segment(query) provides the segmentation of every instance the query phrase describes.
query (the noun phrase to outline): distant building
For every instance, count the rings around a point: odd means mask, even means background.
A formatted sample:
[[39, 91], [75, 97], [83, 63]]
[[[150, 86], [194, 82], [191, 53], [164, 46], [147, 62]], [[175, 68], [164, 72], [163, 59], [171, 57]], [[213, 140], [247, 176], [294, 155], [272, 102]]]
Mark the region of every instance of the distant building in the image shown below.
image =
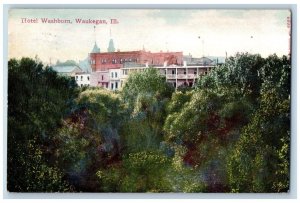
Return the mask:
[[123, 68], [125, 63], [132, 63], [141, 65], [158, 66], [165, 64], [163, 63], [171, 64], [182, 65], [183, 61], [183, 56], [182, 52], [166, 52], [152, 53], [141, 50], [139, 51], [129, 51], [119, 52], [121, 51], [114, 52], [94, 53], [90, 53], [90, 57], [91, 67], [93, 72], [98, 71], [106, 71], [112, 69], [118, 69]]
[[69, 65], [71, 66], [54, 66], [51, 68], [59, 74], [59, 75], [72, 77], [72, 78], [76, 79], [75, 78], [76, 73], [81, 73], [83, 72], [79, 67], [74, 65]]
[[138, 51], [125, 51], [123, 52], [119, 51], [115, 52], [114, 44], [112, 39], [109, 41], [108, 52], [100, 53], [96, 43], [90, 55], [91, 73], [91, 86], [98, 86], [106, 88], [112, 90], [116, 90], [120, 89], [121, 85], [122, 68], [138, 67], [161, 66], [166, 63], [169, 64], [174, 64], [181, 65], [183, 62], [183, 56], [182, 52], [166, 52], [150, 53], [152, 52], [142, 50]]
[[73, 78], [76, 81], [77, 85], [81, 87], [86, 86], [90, 86], [90, 74], [88, 73], [82, 72], [84, 71], [77, 66], [69, 65], [70, 66], [66, 65], [68, 66], [56, 66], [52, 67], [59, 75]]
[[95, 42], [95, 44], [89, 56], [90, 68], [91, 69], [90, 82], [90, 86], [97, 86], [106, 88], [110, 90], [118, 90], [124, 86], [128, 77], [132, 72], [144, 70], [145, 69], [151, 67], [157, 68], [161, 74], [166, 77], [166, 81], [170, 83], [175, 87], [186, 86], [194, 86], [198, 78], [207, 74], [213, 68], [220, 63], [218, 57], [214, 58], [207, 57], [195, 58], [190, 55], [184, 56], [182, 52], [159, 52], [153, 53], [149, 51], [142, 50], [136, 51], [115, 51], [114, 43], [112, 39], [110, 39], [107, 52], [101, 53], [99, 48]]
[[86, 86], [90, 86], [90, 74], [86, 73], [76, 73], [75, 78], [77, 84], [79, 84], [77, 85], [81, 87]]
[[[215, 66], [214, 65], [202, 66], [204, 65], [187, 66], [185, 62], [184, 65], [180, 65], [180, 66], [174, 64], [170, 65], [165, 64], [165, 66], [156, 66], [155, 68], [159, 70], [160, 74], [165, 77], [167, 82], [171, 84], [176, 88], [181, 87], [185, 87], [189, 86], [190, 87], [194, 86], [198, 79], [200, 77], [208, 74], [208, 72], [212, 70]], [[140, 71], [147, 68], [146, 66], [142, 67], [127, 67], [121, 68], [122, 73], [121, 78], [121, 88], [125, 84], [127, 79], [131, 73], [135, 72]]]
[[192, 55], [184, 55], [183, 58], [184, 61], [186, 61], [187, 65], [216, 65], [221, 64], [225, 62], [225, 58], [223, 57], [215, 57], [211, 56], [203, 57], [205, 56], [198, 58], [192, 57]]

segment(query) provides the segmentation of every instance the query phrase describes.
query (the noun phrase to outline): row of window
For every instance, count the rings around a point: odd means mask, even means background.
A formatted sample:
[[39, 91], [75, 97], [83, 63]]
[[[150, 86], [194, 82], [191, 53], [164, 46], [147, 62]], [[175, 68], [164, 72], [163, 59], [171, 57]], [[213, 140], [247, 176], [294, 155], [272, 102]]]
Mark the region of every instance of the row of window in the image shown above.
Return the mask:
[[[174, 70], [172, 70], [172, 75], [175, 75], [176, 73], [176, 71]], [[197, 71], [194, 71], [194, 75], [198, 74], [197, 73]], [[187, 73], [185, 70], [183, 74], [186, 75]], [[204, 74], [207, 75], [207, 71], [205, 71]], [[179, 74], [177, 71], [177, 76]], [[165, 73], [166, 75], [166, 70]]]
[[[126, 69], [124, 70], [123, 71], [123, 75], [128, 75], [128, 70]], [[174, 70], [172, 70], [171, 74], [174, 75], [176, 74], [176, 71]], [[182, 73], [185, 75], [187, 74], [186, 70]], [[197, 75], [197, 71], [195, 69], [194, 74], [195, 75]], [[166, 75], [167, 74], [166, 70], [164, 70], [164, 74]], [[181, 73], [177, 72], [177, 75]], [[205, 72], [205, 76], [207, 73], [208, 72]], [[112, 74], [112, 79], [113, 77], [113, 72]]]
[[118, 76], [117, 72], [111, 72], [111, 78], [114, 78], [114, 75], [116, 79]]
[[[77, 77], [76, 75], [76, 81], [78, 81], [79, 79], [78, 75]], [[83, 76], [81, 76], [80, 79], [82, 82], [83, 80]], [[88, 82], [90, 78], [89, 77], [88, 75], [87, 78]]]
[[[120, 60], [116, 59], [112, 59], [111, 62], [113, 64], [119, 64], [117, 63], [123, 64], [125, 62], [137, 62], [138, 60], [137, 58], [131, 59], [133, 58], [130, 58], [126, 59], [118, 59]], [[101, 63], [104, 64], [109, 63], [109, 60], [107, 59], [101, 59]]]
[[[175, 75], [176, 71], [174, 70], [172, 70], [172, 75]], [[186, 69], [183, 74], [186, 75], [187, 74]], [[194, 75], [198, 74], [197, 73], [197, 71], [194, 71]], [[177, 76], [179, 73], [180, 72], [177, 72]], [[166, 71], [165, 69], [165, 73], [166, 75]]]
[[[114, 90], [112, 89], [118, 89], [118, 82], [114, 83], [111, 83], [111, 89]], [[114, 88], [114, 87], [115, 87], [116, 88]]]
[[[118, 73], [116, 72], [111, 72], [111, 78], [117, 78], [118, 77]], [[101, 75], [101, 79], [104, 80], [104, 75]]]

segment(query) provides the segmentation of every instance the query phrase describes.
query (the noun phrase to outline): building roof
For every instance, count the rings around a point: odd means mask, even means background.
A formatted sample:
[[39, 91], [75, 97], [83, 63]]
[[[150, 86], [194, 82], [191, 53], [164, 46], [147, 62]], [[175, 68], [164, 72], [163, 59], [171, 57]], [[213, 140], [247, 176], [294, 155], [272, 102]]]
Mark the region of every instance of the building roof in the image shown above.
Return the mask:
[[197, 58], [193, 57], [190, 55], [185, 55], [183, 58], [183, 60], [187, 62], [187, 65], [213, 65], [220, 64], [225, 62], [225, 58], [224, 57], [212, 56], [203, 57]]
[[54, 68], [52, 69], [59, 73], [71, 73], [76, 71], [77, 72], [82, 72], [82, 70], [77, 66], [55, 66], [51, 67]]
[[115, 49], [113, 39], [110, 39], [108, 48], [108, 52], [115, 52]]
[[76, 72], [75, 75], [90, 75], [90, 73], [80, 72]]
[[224, 63], [225, 63], [225, 59], [227, 59], [225, 57], [217, 56], [208, 56], [208, 57], [219, 64]]
[[94, 46], [91, 52], [92, 53], [100, 53], [100, 48], [98, 47], [96, 41], [94, 45]]
[[93, 70], [91, 70], [91, 66], [89, 61], [89, 57], [88, 57], [82, 61], [79, 61], [78, 67], [79, 65], [79, 68], [84, 72], [89, 73]]

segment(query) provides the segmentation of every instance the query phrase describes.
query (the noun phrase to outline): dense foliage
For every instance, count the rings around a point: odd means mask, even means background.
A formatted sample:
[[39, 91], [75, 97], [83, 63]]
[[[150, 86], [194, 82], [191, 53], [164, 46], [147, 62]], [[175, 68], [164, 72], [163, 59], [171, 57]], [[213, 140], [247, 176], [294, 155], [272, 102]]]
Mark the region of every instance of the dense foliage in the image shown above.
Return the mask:
[[214, 68], [208, 75], [199, 77], [195, 88], [175, 90], [159, 73], [155, 68], [150, 68], [130, 74], [129, 78], [120, 92], [112, 92], [99, 88], [78, 89], [74, 80], [59, 76], [50, 67], [45, 67], [36, 61], [26, 58], [19, 60], [9, 60], [8, 119], [8, 191], [72, 191], [95, 192], [285, 192], [289, 190], [290, 144], [290, 77], [291, 69], [290, 60], [284, 56], [280, 58], [276, 54], [263, 59], [260, 55], [252, 55], [245, 53], [228, 58], [224, 64]]
[[8, 68], [8, 136], [8, 191], [64, 191], [69, 190], [67, 182], [63, 180], [63, 174], [59, 169], [55, 161], [51, 162], [51, 155], [57, 129], [61, 127], [61, 122], [70, 111], [73, 101], [77, 96], [76, 84], [74, 80], [57, 76], [57, 73], [48, 67], [45, 67], [40, 63], [28, 58], [24, 58], [19, 61], [13, 59], [9, 61]]

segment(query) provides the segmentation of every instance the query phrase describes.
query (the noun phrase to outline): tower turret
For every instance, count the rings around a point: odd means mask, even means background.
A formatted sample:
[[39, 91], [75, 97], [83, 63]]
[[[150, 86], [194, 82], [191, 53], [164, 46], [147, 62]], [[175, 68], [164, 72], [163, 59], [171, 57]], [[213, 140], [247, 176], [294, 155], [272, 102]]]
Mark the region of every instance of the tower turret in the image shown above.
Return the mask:
[[100, 53], [100, 48], [98, 47], [96, 41], [94, 45], [94, 46], [91, 52], [92, 53]]
[[110, 52], [115, 52], [115, 49], [113, 39], [110, 39], [109, 44], [107, 51]]

